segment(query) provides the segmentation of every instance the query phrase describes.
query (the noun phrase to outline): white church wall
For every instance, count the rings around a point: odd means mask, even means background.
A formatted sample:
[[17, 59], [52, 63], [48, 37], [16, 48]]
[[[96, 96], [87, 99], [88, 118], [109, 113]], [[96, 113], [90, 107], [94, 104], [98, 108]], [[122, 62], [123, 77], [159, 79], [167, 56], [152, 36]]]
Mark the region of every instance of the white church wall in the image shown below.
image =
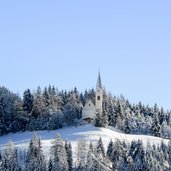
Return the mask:
[[95, 119], [96, 111], [96, 109], [94, 105], [90, 99], [86, 104], [82, 111], [82, 119], [89, 118]]

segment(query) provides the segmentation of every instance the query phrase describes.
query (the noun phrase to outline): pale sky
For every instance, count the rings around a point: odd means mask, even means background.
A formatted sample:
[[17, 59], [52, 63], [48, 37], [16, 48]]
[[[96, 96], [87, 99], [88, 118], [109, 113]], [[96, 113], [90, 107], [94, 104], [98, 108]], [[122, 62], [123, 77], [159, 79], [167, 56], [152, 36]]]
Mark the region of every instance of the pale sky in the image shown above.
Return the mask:
[[171, 1], [167, 0], [163, 1], [159, 0], [145, 0], [141, 1], [133, 0], [122, 0], [118, 1], [112, 0], [88, 0], [84, 1], [76, 0], [64, 0], [60, 1], [56, 0], [47, 1], [43, 0], [31, 0], [27, 1], [19, 0], [6, 0], [0, 2], [0, 86], [4, 86], [21, 95], [26, 88], [33, 90], [39, 85], [42, 87], [52, 84], [61, 89], [71, 90], [75, 85], [80, 92], [95, 86], [99, 67], [101, 71], [102, 82], [106, 89], [114, 95], [118, 96], [122, 94], [133, 103], [137, 103], [140, 101], [145, 104], [153, 105], [155, 102], [166, 109], [171, 109], [171, 9]]

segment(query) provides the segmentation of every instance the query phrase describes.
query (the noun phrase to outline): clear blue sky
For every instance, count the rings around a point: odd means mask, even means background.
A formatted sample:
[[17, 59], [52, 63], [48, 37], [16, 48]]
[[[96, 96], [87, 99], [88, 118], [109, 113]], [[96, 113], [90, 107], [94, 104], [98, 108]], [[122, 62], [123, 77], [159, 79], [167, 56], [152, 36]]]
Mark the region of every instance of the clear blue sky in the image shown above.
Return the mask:
[[19, 92], [21, 95], [26, 88], [33, 90], [39, 85], [42, 87], [51, 83], [61, 89], [71, 89], [75, 86], [81, 91], [94, 87], [96, 82], [97, 73], [100, 66], [102, 79], [105, 89], [118, 97], [121, 93], [132, 102], [142, 101], [143, 103], [152, 105], [156, 102], [166, 109], [171, 109], [171, 9], [171, 1], [167, 0], [163, 1], [159, 0], [121, 0], [117, 1], [113, 0], [88, 0], [84, 1], [76, 0], [53, 0], [49, 1], [45, 0], [31, 0], [27, 1], [19, 0], [6, 0], [0, 2], [0, 84], [15, 92]]

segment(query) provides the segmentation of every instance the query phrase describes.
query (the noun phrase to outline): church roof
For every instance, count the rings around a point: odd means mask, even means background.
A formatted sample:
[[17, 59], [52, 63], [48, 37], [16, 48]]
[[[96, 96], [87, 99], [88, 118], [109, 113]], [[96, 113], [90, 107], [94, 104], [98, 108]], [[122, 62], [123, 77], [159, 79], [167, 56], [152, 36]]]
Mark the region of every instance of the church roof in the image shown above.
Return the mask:
[[96, 87], [97, 88], [102, 88], [102, 84], [101, 79], [100, 72], [99, 70], [98, 75]]

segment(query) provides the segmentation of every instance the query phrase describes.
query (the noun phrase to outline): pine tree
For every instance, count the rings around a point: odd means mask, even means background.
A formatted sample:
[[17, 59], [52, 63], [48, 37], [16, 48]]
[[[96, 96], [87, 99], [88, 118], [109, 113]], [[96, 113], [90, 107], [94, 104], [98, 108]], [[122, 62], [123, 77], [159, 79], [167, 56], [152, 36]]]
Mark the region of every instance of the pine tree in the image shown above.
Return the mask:
[[152, 128], [151, 126], [151, 131], [154, 136], [159, 137], [161, 136], [161, 127], [160, 127], [158, 119], [156, 115], [154, 115], [153, 117]]
[[42, 171], [42, 170], [46, 171], [46, 166], [45, 157], [44, 157], [42, 148], [41, 143], [39, 136], [35, 134], [31, 140], [29, 146], [28, 152], [27, 153], [26, 166], [26, 170], [31, 171], [29, 170], [36, 171]]
[[98, 127], [102, 127], [102, 120], [101, 115], [98, 111], [98, 113], [96, 113], [95, 122], [95, 126]]
[[111, 161], [112, 159], [112, 152], [114, 148], [114, 144], [112, 140], [110, 140], [110, 141], [107, 148], [107, 156], [108, 156]]
[[48, 171], [52, 171], [53, 164], [52, 163], [52, 159], [50, 157], [48, 165]]
[[52, 162], [52, 171], [68, 171], [68, 165], [67, 156], [64, 144], [63, 143], [62, 139], [61, 139], [59, 134], [57, 134], [55, 140], [54, 140], [51, 148]]
[[133, 141], [131, 144], [131, 145], [130, 149], [129, 154], [132, 158], [135, 164], [135, 170], [139, 170], [142, 171], [146, 170], [146, 160], [145, 151], [143, 146], [142, 141], [138, 140], [139, 141]]
[[73, 163], [72, 152], [72, 148], [71, 143], [66, 141], [65, 144], [65, 148], [67, 156], [68, 166], [68, 171], [72, 171], [73, 169]]
[[114, 144], [114, 147], [111, 155], [111, 159], [113, 163], [113, 168], [116, 169], [117, 169], [120, 161], [122, 157], [122, 151], [123, 153], [121, 142], [117, 139]]
[[131, 133], [131, 130], [129, 126], [128, 118], [125, 119], [125, 124], [124, 125], [125, 127], [124, 132], [128, 134]]
[[99, 167], [99, 163], [95, 160], [96, 156], [96, 152], [95, 151], [92, 143], [90, 142], [89, 148], [87, 156], [86, 171], [99, 171], [100, 165]]
[[107, 109], [108, 118], [108, 122], [110, 126], [114, 126], [115, 128], [116, 124], [116, 121], [114, 107], [114, 100], [111, 94], [110, 93], [107, 101], [107, 107], [108, 111]]
[[14, 146], [13, 142], [10, 141], [10, 143], [9, 141], [5, 149], [2, 161], [2, 170], [5, 171], [19, 171], [20, 169], [18, 161], [17, 152], [17, 151]]
[[105, 151], [103, 143], [101, 137], [100, 138], [97, 144], [96, 150], [97, 154], [99, 157], [100, 158], [104, 158], [105, 156]]
[[103, 119], [101, 121], [102, 125], [100, 126], [105, 127], [108, 125], [108, 121], [107, 112], [104, 110], [103, 110], [101, 119]]
[[79, 120], [81, 117], [81, 104], [78, 98], [77, 99], [77, 94], [71, 93], [68, 99], [67, 98], [67, 102], [65, 106], [64, 107], [64, 117], [66, 124], [70, 126], [73, 125], [77, 125], [79, 121]]
[[4, 134], [6, 132], [5, 129], [6, 131], [5, 126], [4, 120], [6, 119], [4, 119], [5, 113], [5, 109], [6, 105], [4, 101], [4, 100], [3, 96], [0, 100], [0, 135]]
[[49, 107], [49, 106], [51, 102], [50, 101], [50, 96], [47, 88], [46, 86], [43, 92], [43, 98], [44, 104], [48, 111]]
[[31, 89], [28, 89], [24, 91], [23, 98], [23, 110], [29, 113], [32, 111], [33, 106], [34, 98], [30, 90]]
[[42, 117], [45, 110], [45, 107], [42, 94], [41, 89], [42, 88], [38, 87], [36, 92], [35, 95], [34, 99], [35, 99], [33, 104], [32, 115], [32, 116], [36, 118], [41, 117]]
[[88, 149], [87, 151], [87, 144], [85, 140], [79, 140], [78, 143], [78, 157], [77, 158], [79, 169], [83, 169], [82, 170], [86, 167], [87, 153]]

